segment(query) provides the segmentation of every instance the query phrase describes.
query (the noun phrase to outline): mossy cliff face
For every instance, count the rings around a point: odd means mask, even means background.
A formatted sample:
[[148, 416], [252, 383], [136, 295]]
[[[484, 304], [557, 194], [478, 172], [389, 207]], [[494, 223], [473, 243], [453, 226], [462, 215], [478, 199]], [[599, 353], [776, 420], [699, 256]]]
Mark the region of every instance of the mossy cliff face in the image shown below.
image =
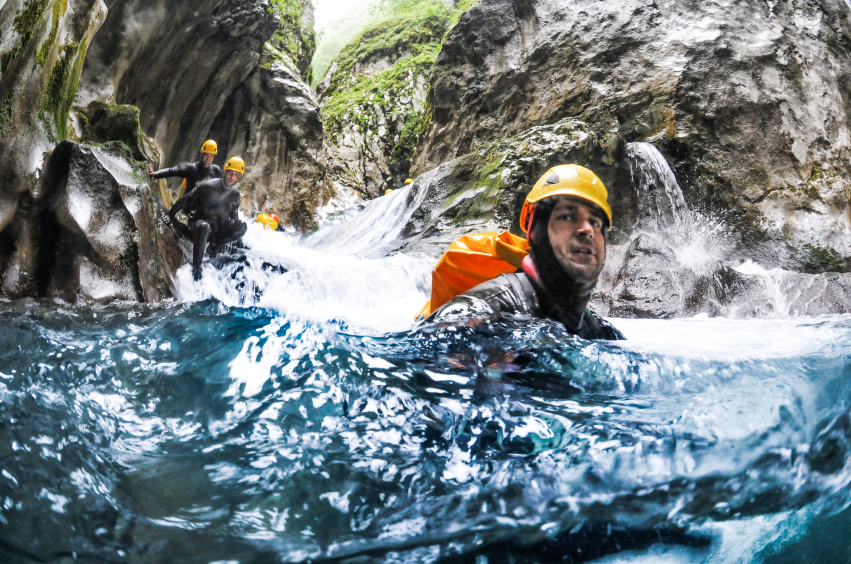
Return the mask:
[[38, 178], [43, 166], [44, 156], [58, 140], [64, 138], [68, 114], [76, 91], [81, 65], [90, 41], [106, 14], [101, 0], [82, 0], [70, 3], [66, 0], [11, 0], [0, 7], [0, 28], [3, 32], [0, 42], [0, 149], [0, 233], [14, 221], [21, 198], [40, 199]]
[[311, 0], [270, 0], [270, 9], [279, 20], [278, 29], [270, 40], [268, 46], [283, 55], [280, 62], [291, 65], [297, 70], [297, 74], [309, 85], [312, 80], [312, 69], [311, 64], [316, 48], [316, 39], [314, 29], [314, 8]]
[[332, 64], [318, 88], [327, 135], [339, 152], [339, 158], [357, 180], [358, 189], [367, 196], [377, 196], [387, 189], [401, 186], [408, 175], [418, 133], [423, 122], [428, 79], [442, 39], [451, 22], [453, 10], [447, 8], [411, 17], [397, 17], [366, 30], [359, 38], [343, 50]]
[[651, 141], [667, 156], [691, 205], [711, 210], [727, 210], [733, 231], [762, 264], [804, 270], [832, 268], [851, 254], [851, 228], [848, 221], [848, 179], [851, 174], [851, 120], [848, 113], [851, 43], [851, 11], [843, 0], [772, 2], [701, 2], [669, 0], [658, 2], [585, 2], [569, 0], [482, 0], [449, 31], [436, 61], [430, 85], [426, 123], [412, 168], [418, 174], [464, 154], [471, 154], [485, 144], [570, 117], [578, 117], [595, 132], [614, 119], [614, 167], [627, 141]]
[[[319, 151], [323, 144], [323, 132], [315, 99], [303, 80], [313, 48], [311, 4], [306, 0], [218, 0], [214, 2], [157, 0], [107, 0], [110, 12], [94, 40], [84, 68], [77, 103], [83, 107], [93, 100], [108, 101], [139, 107], [142, 131], [154, 140], [164, 154], [162, 166], [197, 160], [202, 141], [212, 137], [220, 144], [216, 163], [223, 166], [228, 157], [240, 153], [246, 160], [247, 167], [242, 182], [248, 192], [243, 212], [273, 211], [298, 226], [311, 226], [315, 203], [326, 199], [326, 156]], [[321, 196], [315, 199], [299, 199], [300, 191], [309, 187]], [[288, 207], [297, 200], [302, 201], [297, 213]]]

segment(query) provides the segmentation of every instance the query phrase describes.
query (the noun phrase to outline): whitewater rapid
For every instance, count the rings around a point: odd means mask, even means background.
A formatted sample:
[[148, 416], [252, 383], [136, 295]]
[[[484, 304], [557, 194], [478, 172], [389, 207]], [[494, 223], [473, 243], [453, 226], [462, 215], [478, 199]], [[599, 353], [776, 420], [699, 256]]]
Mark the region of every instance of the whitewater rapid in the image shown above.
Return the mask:
[[[498, 321], [463, 327], [418, 325], [413, 318], [428, 298], [433, 257], [401, 253], [403, 227], [425, 194], [416, 184], [374, 202], [306, 238], [249, 225], [244, 252], [207, 261], [197, 283], [186, 265], [177, 272], [178, 299], [158, 305], [114, 304], [89, 307], [44, 303], [14, 303], [0, 312], [0, 422], [0, 471], [0, 556], [15, 564], [62, 560], [73, 553], [80, 562], [184, 563], [327, 562], [507, 562], [514, 558], [596, 558], [608, 562], [790, 562], [814, 550], [833, 550], [822, 562], [846, 564], [851, 468], [844, 443], [826, 444], [823, 432], [840, 433], [851, 395], [851, 316], [794, 317], [772, 304], [770, 316], [748, 319], [702, 316], [667, 320], [611, 319], [629, 340], [620, 342], [582, 341], [548, 320], [519, 324]], [[692, 239], [698, 257], [717, 257]], [[744, 264], [739, 269], [761, 275], [756, 266]]]

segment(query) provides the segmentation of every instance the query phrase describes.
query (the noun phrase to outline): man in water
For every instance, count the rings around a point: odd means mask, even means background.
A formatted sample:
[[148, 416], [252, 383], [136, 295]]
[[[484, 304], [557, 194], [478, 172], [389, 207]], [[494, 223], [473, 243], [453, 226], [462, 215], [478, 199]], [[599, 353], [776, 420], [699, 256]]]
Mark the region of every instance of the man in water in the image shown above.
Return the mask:
[[559, 165], [547, 171], [535, 185], [523, 205], [520, 220], [521, 229], [528, 234], [530, 250], [517, 273], [502, 275], [481, 284], [449, 301], [429, 317], [429, 321], [451, 321], [460, 317], [496, 317], [506, 315], [524, 315], [540, 318], [546, 317], [561, 322], [569, 332], [586, 339], [625, 340], [621, 332], [586, 307], [604, 265], [606, 254], [605, 240], [612, 221], [611, 209], [607, 200], [607, 191], [602, 181], [589, 169], [576, 165]]
[[200, 183], [178, 200], [168, 213], [171, 222], [176, 224], [175, 215], [184, 210], [188, 218], [188, 231], [193, 241], [193, 260], [192, 271], [194, 280], [200, 280], [202, 260], [209, 244], [211, 248], [210, 256], [215, 256], [219, 249], [230, 242], [239, 241], [247, 229], [247, 225], [238, 218], [240, 194], [235, 185], [244, 172], [244, 160], [240, 157], [230, 157], [224, 168], [224, 177], [211, 179]]
[[177, 198], [182, 198], [185, 194], [192, 191], [199, 182], [215, 178], [222, 178], [223, 172], [219, 166], [212, 164], [217, 151], [217, 143], [212, 140], [206, 140], [202, 146], [200, 160], [194, 163], [182, 162], [177, 166], [156, 171], [149, 165], [149, 175], [151, 180], [170, 177], [178, 177], [186, 179]]

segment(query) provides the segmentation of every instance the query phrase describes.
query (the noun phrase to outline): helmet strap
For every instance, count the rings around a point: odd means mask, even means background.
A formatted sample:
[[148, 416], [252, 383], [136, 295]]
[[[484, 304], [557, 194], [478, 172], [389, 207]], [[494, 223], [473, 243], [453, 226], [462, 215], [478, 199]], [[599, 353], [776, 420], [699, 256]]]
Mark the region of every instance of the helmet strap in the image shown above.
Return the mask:
[[530, 206], [527, 221], [526, 228], [528, 237], [526, 238], [531, 242], [534, 238], [534, 232], [532, 228], [534, 222], [534, 218], [536, 211], [538, 207], [536, 203]]

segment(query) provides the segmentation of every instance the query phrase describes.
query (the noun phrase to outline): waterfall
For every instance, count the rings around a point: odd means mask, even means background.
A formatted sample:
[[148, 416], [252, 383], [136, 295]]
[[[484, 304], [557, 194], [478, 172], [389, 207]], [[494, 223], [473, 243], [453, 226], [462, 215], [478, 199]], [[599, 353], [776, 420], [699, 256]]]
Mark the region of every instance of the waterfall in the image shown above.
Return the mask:
[[305, 240], [303, 245], [309, 248], [336, 255], [355, 255], [361, 257], [378, 258], [397, 247], [403, 230], [412, 215], [426, 197], [433, 177], [438, 173], [436, 169], [419, 177], [414, 183], [374, 200], [359, 214], [345, 223], [322, 229]]
[[691, 220], [685, 199], [673, 173], [663, 156], [652, 144], [644, 142], [627, 143], [626, 150], [630, 173], [637, 200], [638, 227], [653, 232], [686, 236], [691, 227]]

